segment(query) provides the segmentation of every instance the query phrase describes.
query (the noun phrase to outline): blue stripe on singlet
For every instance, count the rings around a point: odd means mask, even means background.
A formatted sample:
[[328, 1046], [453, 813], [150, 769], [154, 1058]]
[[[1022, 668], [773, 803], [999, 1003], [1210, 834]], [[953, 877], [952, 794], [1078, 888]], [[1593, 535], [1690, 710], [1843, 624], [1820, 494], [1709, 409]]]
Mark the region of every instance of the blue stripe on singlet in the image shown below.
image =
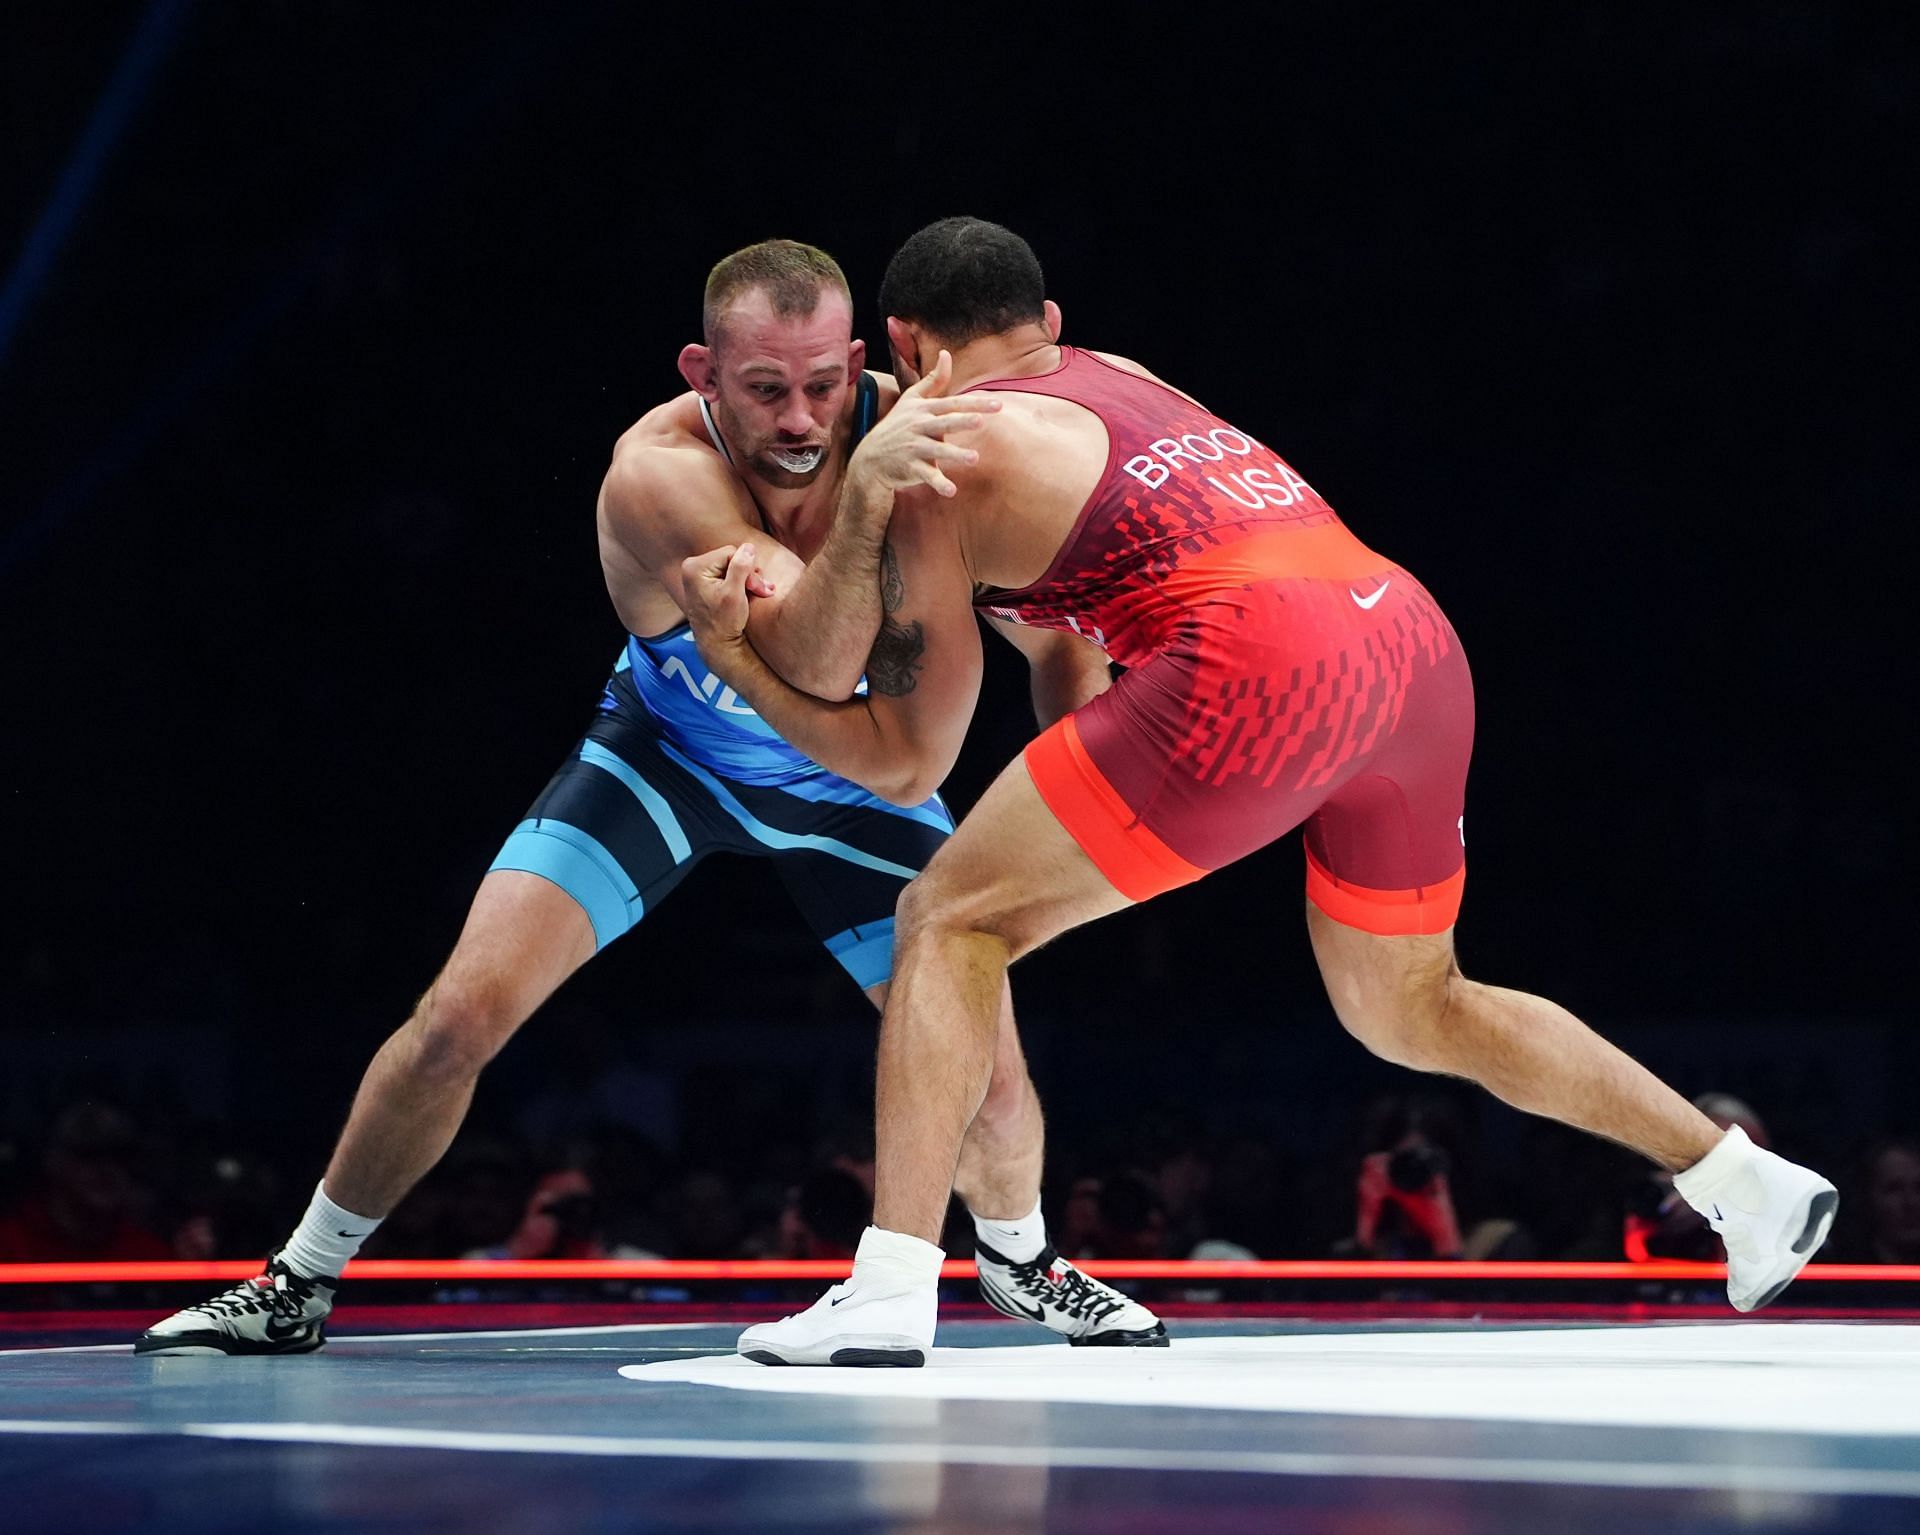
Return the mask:
[[586, 913], [595, 933], [596, 948], [603, 948], [639, 922], [644, 910], [638, 889], [613, 854], [598, 839], [572, 825], [552, 819], [527, 819], [513, 830], [490, 869], [527, 872], [544, 877], [575, 899]]
[[767, 825], [751, 814], [719, 780], [663, 739], [659, 746], [666, 755], [700, 780], [718, 804], [757, 842], [774, 849], [819, 851], [873, 870], [911, 881], [919, 875], [918, 869], [884, 860], [836, 839], [817, 835], [791, 833]]
[[582, 743], [579, 754], [580, 759], [611, 774], [634, 794], [655, 824], [677, 864], [686, 862], [691, 855], [691, 845], [671, 807], [662, 795], [644, 780], [632, 766], [598, 742], [587, 740]]
[[850, 928], [825, 940], [826, 949], [864, 991], [886, 981], [890, 978], [895, 923], [890, 916], [882, 921]]
[[885, 800], [849, 780], [824, 773], [820, 776], [800, 779], [779, 785], [782, 791], [812, 802], [852, 805], [896, 815], [951, 834], [956, 824], [943, 801], [937, 795], [918, 805], [902, 806]]

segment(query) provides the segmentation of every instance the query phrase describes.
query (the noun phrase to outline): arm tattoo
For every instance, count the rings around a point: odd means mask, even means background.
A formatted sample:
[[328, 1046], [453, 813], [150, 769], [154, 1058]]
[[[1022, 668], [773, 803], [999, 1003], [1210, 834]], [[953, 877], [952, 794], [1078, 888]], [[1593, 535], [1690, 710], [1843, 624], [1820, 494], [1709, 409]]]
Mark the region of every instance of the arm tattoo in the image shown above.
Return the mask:
[[915, 691], [925, 649], [924, 627], [918, 620], [903, 625], [894, 617], [905, 601], [905, 585], [890, 541], [882, 547], [880, 573], [883, 610], [881, 625], [872, 647], [866, 668], [870, 693], [886, 696], [901, 696]]

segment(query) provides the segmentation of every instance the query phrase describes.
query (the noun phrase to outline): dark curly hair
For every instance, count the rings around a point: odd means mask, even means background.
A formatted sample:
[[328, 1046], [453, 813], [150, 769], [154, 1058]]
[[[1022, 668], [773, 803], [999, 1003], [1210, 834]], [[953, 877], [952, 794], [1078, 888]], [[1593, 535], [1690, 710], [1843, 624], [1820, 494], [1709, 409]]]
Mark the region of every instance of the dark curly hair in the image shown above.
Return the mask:
[[900, 247], [888, 264], [878, 295], [882, 314], [921, 324], [952, 348], [1044, 318], [1044, 280], [1041, 265], [1027, 241], [999, 224], [965, 216], [942, 219], [919, 230]]

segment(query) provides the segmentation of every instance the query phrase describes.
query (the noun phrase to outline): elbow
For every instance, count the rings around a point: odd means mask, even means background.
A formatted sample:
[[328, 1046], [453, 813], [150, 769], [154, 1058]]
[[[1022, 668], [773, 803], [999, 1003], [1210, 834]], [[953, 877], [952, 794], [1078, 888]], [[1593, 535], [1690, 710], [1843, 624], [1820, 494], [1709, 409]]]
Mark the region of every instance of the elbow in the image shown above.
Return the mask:
[[847, 703], [857, 696], [861, 673], [857, 671], [851, 675], [841, 674], [828, 674], [817, 679], [807, 690], [828, 702]]
[[908, 781], [901, 785], [897, 792], [882, 796], [891, 803], [904, 808], [912, 808], [922, 805], [937, 793], [942, 779], [930, 777], [920, 777]]
[[780, 615], [770, 598], [751, 610], [747, 637], [763, 661], [782, 680], [799, 691], [826, 702], [843, 703], [853, 698], [865, 672], [865, 653], [852, 657], [837, 656], [827, 648], [808, 644], [804, 636], [779, 621]]
[[911, 808], [923, 804], [937, 793], [946, 775], [945, 764], [920, 764], [908, 762], [897, 765], [895, 770], [887, 775], [885, 783], [869, 786], [885, 801], [904, 808]]
[[854, 698], [863, 674], [863, 666], [832, 668], [815, 659], [797, 658], [791, 669], [776, 668], [792, 686], [814, 697], [830, 703], [844, 703]]

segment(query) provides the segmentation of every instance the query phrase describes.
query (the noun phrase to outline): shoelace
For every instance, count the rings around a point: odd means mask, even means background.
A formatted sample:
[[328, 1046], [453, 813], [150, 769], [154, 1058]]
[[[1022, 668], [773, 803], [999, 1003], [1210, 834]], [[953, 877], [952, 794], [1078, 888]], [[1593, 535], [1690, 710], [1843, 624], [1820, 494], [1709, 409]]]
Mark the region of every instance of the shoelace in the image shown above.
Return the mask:
[[205, 1302], [185, 1309], [191, 1313], [202, 1313], [217, 1321], [234, 1320], [262, 1313], [290, 1318], [299, 1318], [312, 1289], [287, 1270], [269, 1270], [268, 1274], [247, 1280]]
[[1099, 1323], [1128, 1304], [1125, 1297], [1093, 1281], [1079, 1270], [1061, 1262], [1057, 1280], [1044, 1255], [1042, 1259], [1011, 1265], [1010, 1270], [1015, 1283], [1025, 1294], [1078, 1320]]

